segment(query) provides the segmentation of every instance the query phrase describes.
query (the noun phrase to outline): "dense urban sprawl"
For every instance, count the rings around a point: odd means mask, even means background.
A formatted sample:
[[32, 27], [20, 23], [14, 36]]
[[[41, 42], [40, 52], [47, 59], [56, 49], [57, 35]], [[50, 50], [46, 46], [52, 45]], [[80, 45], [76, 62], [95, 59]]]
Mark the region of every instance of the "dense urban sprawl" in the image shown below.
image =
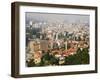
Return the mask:
[[29, 21], [31, 22], [26, 26], [26, 66], [30, 67], [39, 66], [62, 65], [68, 65], [85, 64], [89, 64], [89, 24], [83, 23], [57, 23], [51, 22], [53, 23], [47, 22], [40, 22], [34, 23], [33, 21]]

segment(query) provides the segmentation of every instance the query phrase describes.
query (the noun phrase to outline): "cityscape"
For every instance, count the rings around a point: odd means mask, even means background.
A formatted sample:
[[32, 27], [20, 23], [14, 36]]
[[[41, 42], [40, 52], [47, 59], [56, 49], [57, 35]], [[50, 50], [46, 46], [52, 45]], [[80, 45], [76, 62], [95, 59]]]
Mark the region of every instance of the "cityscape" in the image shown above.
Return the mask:
[[26, 66], [29, 67], [49, 66], [53, 66], [70, 65], [76, 65], [89, 64], [89, 47], [90, 45], [89, 40], [90, 42], [89, 33], [89, 17], [88, 15], [64, 14], [58, 14], [40, 13], [31, 13], [27, 12], [25, 16], [26, 16], [26, 49], [25, 47], [26, 53]]

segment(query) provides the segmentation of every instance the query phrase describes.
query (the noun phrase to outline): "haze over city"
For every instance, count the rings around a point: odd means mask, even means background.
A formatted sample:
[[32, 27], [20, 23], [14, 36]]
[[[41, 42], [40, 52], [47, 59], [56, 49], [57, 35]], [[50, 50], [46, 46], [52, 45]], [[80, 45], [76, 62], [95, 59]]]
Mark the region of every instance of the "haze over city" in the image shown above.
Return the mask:
[[64, 23], [84, 23], [89, 24], [89, 15], [84, 15], [80, 14], [82, 15], [76, 14], [61, 14], [57, 13], [59, 14], [47, 13], [38, 13], [26, 12], [26, 16], [25, 14], [26, 18], [26, 24], [30, 23], [29, 22], [29, 21], [40, 22], [53, 22], [57, 23], [55, 22]]

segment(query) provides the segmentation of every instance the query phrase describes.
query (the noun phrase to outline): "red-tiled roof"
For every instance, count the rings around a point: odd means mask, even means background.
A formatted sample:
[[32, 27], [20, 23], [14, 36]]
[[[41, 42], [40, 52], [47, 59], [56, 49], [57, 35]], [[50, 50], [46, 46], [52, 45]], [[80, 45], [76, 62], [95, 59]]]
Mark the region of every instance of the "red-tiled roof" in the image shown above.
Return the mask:
[[63, 55], [66, 56], [71, 55], [71, 53], [75, 53], [76, 51], [76, 49], [72, 48], [69, 49], [63, 52]]

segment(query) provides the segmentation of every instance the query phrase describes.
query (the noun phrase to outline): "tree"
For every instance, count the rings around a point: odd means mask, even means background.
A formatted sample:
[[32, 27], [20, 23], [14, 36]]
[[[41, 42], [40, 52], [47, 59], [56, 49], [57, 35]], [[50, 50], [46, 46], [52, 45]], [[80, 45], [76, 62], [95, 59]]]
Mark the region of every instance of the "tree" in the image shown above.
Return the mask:
[[84, 48], [82, 51], [81, 60], [82, 58], [82, 64], [89, 64], [89, 53], [88, 48]]
[[30, 61], [28, 62], [26, 61], [28, 67], [34, 67], [35, 66], [34, 59], [30, 59]]
[[71, 55], [65, 58], [65, 61], [66, 65], [70, 65], [81, 64], [89, 64], [89, 56], [88, 51], [89, 53], [88, 48], [84, 48], [83, 50], [79, 50], [81, 49], [79, 48], [76, 53], [77, 54]]

